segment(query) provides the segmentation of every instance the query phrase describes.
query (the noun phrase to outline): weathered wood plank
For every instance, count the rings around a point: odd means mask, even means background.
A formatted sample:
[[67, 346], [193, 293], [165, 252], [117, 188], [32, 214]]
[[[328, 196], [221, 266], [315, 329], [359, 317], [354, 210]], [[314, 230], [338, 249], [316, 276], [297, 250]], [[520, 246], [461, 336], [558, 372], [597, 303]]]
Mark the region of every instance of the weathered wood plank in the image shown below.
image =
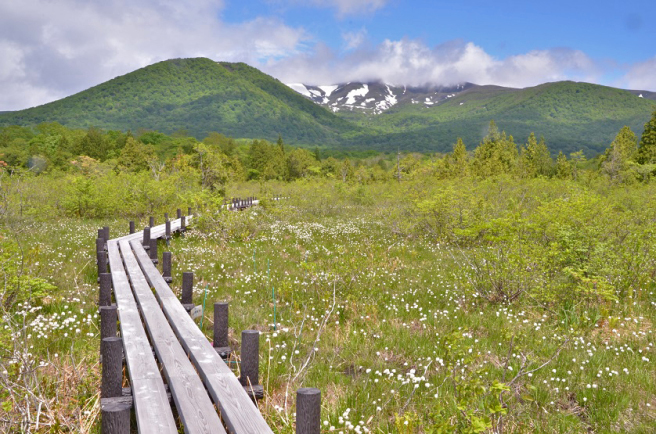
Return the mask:
[[119, 314], [121, 334], [123, 341], [126, 361], [133, 393], [136, 418], [139, 431], [143, 433], [164, 434], [174, 434], [178, 432], [171, 408], [168, 402], [165, 388], [144, 329], [141, 320], [123, 265], [118, 246], [115, 240], [109, 240], [108, 245], [109, 260], [115, 296]]
[[163, 311], [180, 342], [187, 352], [214, 401], [219, 407], [228, 431], [238, 434], [272, 433], [272, 431], [233, 373], [213, 348], [211, 344], [186, 312], [158, 271], [139, 242], [132, 241], [131, 244], [136, 257], [151, 287], [154, 287]]
[[222, 423], [199, 377], [171, 328], [150, 288], [136, 259], [128, 241], [121, 241], [119, 245], [131, 284], [138, 304], [143, 315], [148, 333], [158, 358], [162, 365], [164, 373], [186, 433], [225, 433]]

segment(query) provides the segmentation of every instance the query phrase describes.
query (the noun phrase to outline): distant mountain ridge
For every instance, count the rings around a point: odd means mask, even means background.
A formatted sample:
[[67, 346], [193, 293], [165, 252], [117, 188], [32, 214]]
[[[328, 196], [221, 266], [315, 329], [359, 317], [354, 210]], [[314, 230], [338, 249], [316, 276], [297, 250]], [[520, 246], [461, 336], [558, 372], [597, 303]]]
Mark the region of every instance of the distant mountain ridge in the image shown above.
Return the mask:
[[583, 150], [589, 155], [603, 152], [624, 125], [628, 125], [638, 135], [656, 107], [656, 92], [633, 90], [629, 91], [586, 83], [556, 82], [523, 89], [465, 83], [453, 86], [399, 86], [378, 82], [312, 86], [300, 84], [287, 85], [243, 63], [216, 62], [205, 58], [165, 60], [116, 78], [66, 98], [34, 108], [0, 114], [0, 127], [8, 125], [30, 125], [55, 121], [72, 128], [96, 127], [119, 130], [151, 129], [167, 133], [183, 130], [199, 139], [214, 131], [236, 138], [261, 138], [275, 141], [280, 134], [288, 144], [306, 146], [321, 146], [359, 150], [449, 152], [459, 136], [470, 150], [477, 146], [486, 133], [490, 120], [495, 120], [499, 128], [515, 138], [516, 143], [523, 143], [531, 132], [544, 136], [553, 153]]
[[354, 111], [372, 114], [379, 114], [398, 104], [408, 103], [434, 105], [453, 97], [458, 93], [477, 85], [466, 83], [450, 86], [397, 86], [381, 82], [351, 82], [346, 84], [315, 86], [296, 83], [286, 84], [291, 88], [315, 102], [328, 108], [333, 112]]

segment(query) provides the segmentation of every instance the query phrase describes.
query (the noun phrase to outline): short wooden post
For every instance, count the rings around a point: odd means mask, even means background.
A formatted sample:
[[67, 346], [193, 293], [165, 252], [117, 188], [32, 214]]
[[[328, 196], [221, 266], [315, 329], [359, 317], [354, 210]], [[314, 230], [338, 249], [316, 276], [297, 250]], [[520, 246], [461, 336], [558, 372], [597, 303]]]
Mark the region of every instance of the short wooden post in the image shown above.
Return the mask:
[[131, 403], [120, 400], [108, 399], [101, 399], [101, 434], [130, 434], [130, 423]]
[[187, 217], [183, 216], [181, 218], [181, 232], [187, 231], [186, 230], [186, 218]]
[[106, 249], [107, 238], [106, 240], [105, 238], [105, 232], [104, 228], [99, 228], [98, 231], [98, 238], [102, 239], [103, 241], [103, 249], [107, 250]]
[[153, 264], [157, 264], [158, 262], [158, 258], [157, 239], [155, 238], [151, 238], [150, 243], [149, 255], [151, 260], [152, 260]]
[[192, 208], [190, 207], [188, 207], [188, 211], [187, 215], [191, 215], [189, 216], [193, 215], [192, 212]]
[[229, 343], [228, 331], [229, 323], [229, 302], [218, 302], [214, 304], [214, 314], [213, 337], [213, 346], [215, 350], [223, 359], [227, 359], [231, 353], [231, 349]]
[[134, 234], [135, 232], [135, 222], [133, 221], [129, 221], [129, 232], [130, 234]]
[[240, 370], [241, 374], [239, 380], [247, 393], [253, 400], [263, 398], [263, 388], [259, 383], [259, 331], [255, 330], [242, 330], [241, 353], [241, 365]]
[[144, 228], [143, 233], [142, 245], [145, 250], [149, 250], [150, 248], [150, 239], [151, 241], [150, 234], [150, 226], [149, 228], [148, 226]]
[[297, 390], [296, 411], [296, 434], [320, 434], [321, 430], [320, 416], [321, 410], [321, 393], [319, 389], [315, 388], [302, 388]]
[[172, 281], [171, 269], [172, 265], [172, 256], [171, 252], [163, 252], [163, 260], [162, 264], [163, 276], [164, 280], [168, 283], [171, 283]]
[[98, 282], [100, 282], [100, 275], [103, 273], [107, 273], [107, 254], [103, 251], [97, 253], [98, 277]]
[[100, 238], [96, 238], [96, 251], [97, 253], [102, 252], [104, 252], [105, 248], [105, 241], [103, 237], [98, 237]]
[[181, 302], [182, 304], [188, 312], [194, 307], [193, 300], [193, 272], [183, 272], [182, 287]]
[[164, 218], [165, 222], [169, 220], [169, 216], [168, 213], [164, 213]]
[[115, 338], [117, 333], [117, 305], [108, 305], [106, 306], [101, 306], [100, 309], [101, 325], [100, 329], [101, 333], [101, 340], [107, 338]]
[[99, 306], [111, 306], [111, 290], [112, 286], [111, 273], [104, 272], [99, 274], [99, 281], [100, 285], [99, 296]]
[[167, 239], [167, 240], [171, 238], [171, 221], [167, 219], [165, 223], [165, 239]]
[[106, 226], [102, 229], [104, 230], [104, 235], [105, 243], [107, 243], [109, 241], [110, 237], [110, 230], [108, 226]]
[[108, 337], [101, 340], [101, 351], [103, 363], [102, 370], [101, 398], [109, 398], [122, 396], [122, 375], [123, 353], [122, 339], [117, 337]]
[[154, 223], [155, 221], [153, 216], [150, 216], [149, 219], [149, 227], [154, 227]]
[[180, 208], [179, 207], [176, 211], [177, 219], [180, 219], [182, 217], [182, 213]]

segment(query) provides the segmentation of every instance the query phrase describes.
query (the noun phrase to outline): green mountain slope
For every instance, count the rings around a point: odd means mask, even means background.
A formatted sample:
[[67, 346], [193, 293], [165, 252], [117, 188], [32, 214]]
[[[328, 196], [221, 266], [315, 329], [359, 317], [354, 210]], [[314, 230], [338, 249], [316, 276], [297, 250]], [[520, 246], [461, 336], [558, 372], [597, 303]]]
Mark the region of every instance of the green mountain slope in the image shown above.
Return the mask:
[[449, 151], [458, 137], [462, 137], [469, 149], [475, 148], [485, 134], [489, 120], [494, 119], [500, 128], [513, 135], [518, 143], [524, 142], [531, 132], [545, 136], [551, 151], [573, 152], [583, 148], [589, 155], [604, 151], [622, 126], [629, 125], [638, 135], [642, 132], [643, 126], [656, 107], [656, 102], [638, 97], [627, 91], [587, 83], [557, 82], [524, 89], [512, 89], [495, 86], [477, 86], [462, 92], [442, 103], [430, 106], [422, 104], [401, 104], [379, 115], [372, 116], [360, 115], [356, 121], [361, 125], [377, 129], [377, 134], [365, 134], [352, 141], [353, 145], [393, 150], [397, 148], [428, 151]]
[[164, 61], [138, 70], [61, 100], [26, 110], [0, 114], [0, 125], [27, 125], [56, 121], [70, 127], [97, 127], [122, 130], [144, 128], [170, 133], [182, 128], [198, 138], [203, 138], [208, 132], [217, 131], [232, 137], [263, 138], [274, 140], [281, 134], [288, 141], [298, 143], [337, 143], [338, 138], [355, 130], [353, 125], [309, 101], [270, 76], [244, 64], [218, 63], [208, 59], [196, 58]]

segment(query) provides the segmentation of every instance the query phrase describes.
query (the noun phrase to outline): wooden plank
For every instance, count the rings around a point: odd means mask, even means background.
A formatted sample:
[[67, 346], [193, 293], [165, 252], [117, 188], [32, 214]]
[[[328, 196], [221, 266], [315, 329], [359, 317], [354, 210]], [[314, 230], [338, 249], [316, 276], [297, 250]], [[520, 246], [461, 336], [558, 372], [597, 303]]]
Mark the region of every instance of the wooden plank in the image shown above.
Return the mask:
[[[142, 231], [137, 232], [113, 239], [113, 241], [119, 242], [126, 240], [131, 241], [137, 239], [142, 239], [143, 235], [143, 229]], [[165, 224], [151, 227], [151, 238], [162, 238], [165, 233]], [[180, 218], [175, 220], [171, 220], [171, 231], [174, 232], [179, 231], [181, 226], [181, 222]], [[193, 217], [193, 216], [186, 216], [186, 224], [188, 227]]]
[[199, 433], [225, 433], [225, 430], [213, 404], [208, 395], [201, 380], [196, 372], [166, 319], [141, 270], [128, 241], [120, 241], [119, 246], [136, 299], [143, 315], [148, 333], [158, 358], [162, 365], [165, 376], [186, 433], [192, 434]]
[[132, 241], [131, 244], [136, 257], [151, 287], [154, 287], [163, 311], [179, 340], [187, 352], [214, 401], [219, 406], [223, 418], [229, 432], [239, 434], [272, 433], [272, 431], [241, 385], [236, 377], [217, 353], [199, 328], [186, 312], [171, 290], [138, 241]]
[[143, 433], [164, 434], [176, 434], [178, 431], [159, 370], [143, 327], [136, 303], [132, 294], [116, 241], [110, 240], [108, 244], [108, 250], [110, 267], [119, 316], [121, 333], [123, 340], [126, 361], [133, 393], [136, 418], [139, 432]]

